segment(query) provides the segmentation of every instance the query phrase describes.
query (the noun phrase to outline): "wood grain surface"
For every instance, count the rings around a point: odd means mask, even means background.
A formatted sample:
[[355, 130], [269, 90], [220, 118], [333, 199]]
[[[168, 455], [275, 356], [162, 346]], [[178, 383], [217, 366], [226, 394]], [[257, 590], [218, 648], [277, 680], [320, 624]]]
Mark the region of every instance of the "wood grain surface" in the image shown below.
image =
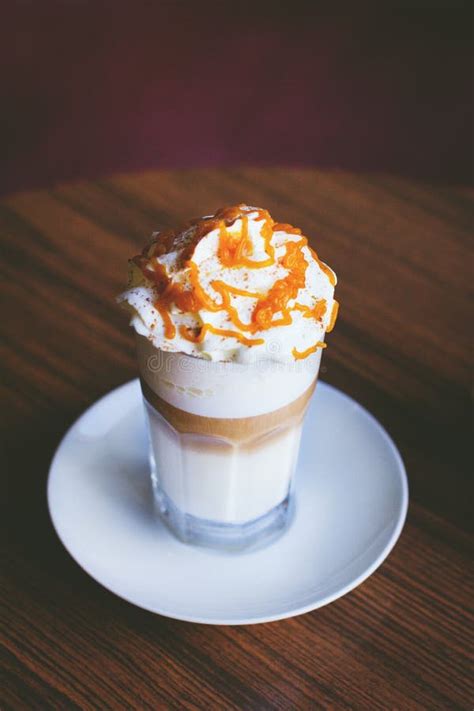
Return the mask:
[[[2, 554], [2, 709], [440, 709], [472, 709], [474, 702], [470, 663], [472, 623], [472, 540], [470, 536], [469, 418], [471, 279], [468, 245], [473, 223], [473, 194], [465, 189], [434, 187], [390, 176], [276, 169], [147, 172], [7, 197], [0, 205], [4, 307], [2, 311], [4, 379], [1, 386], [5, 460], [2, 473], [5, 533]], [[269, 624], [231, 628], [194, 625], [152, 615], [117, 598], [90, 579], [71, 559], [56, 537], [48, 516], [45, 490], [50, 459], [64, 431], [88, 404], [136, 374], [132, 333], [113, 299], [126, 280], [126, 262], [153, 230], [240, 200], [269, 208], [275, 218], [300, 226], [339, 276], [340, 317], [324, 356], [322, 377], [360, 401], [383, 423], [399, 446], [408, 471], [411, 501], [407, 523], [398, 545], [380, 569], [354, 592], [326, 607], [301, 617]]]

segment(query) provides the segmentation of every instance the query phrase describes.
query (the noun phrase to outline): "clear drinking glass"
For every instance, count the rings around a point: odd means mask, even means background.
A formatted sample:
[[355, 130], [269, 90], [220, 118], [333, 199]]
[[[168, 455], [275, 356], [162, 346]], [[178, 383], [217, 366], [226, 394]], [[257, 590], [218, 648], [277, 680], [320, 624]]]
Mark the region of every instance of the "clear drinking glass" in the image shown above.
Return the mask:
[[292, 512], [292, 480], [297, 461], [303, 418], [317, 379], [321, 352], [295, 364], [282, 364], [266, 361], [249, 364], [211, 362], [178, 353], [168, 353], [155, 349], [147, 339], [137, 336], [141, 382], [149, 431], [151, 476], [156, 505], [161, 516], [173, 533], [184, 542], [229, 549], [249, 548], [270, 540], [287, 526]]

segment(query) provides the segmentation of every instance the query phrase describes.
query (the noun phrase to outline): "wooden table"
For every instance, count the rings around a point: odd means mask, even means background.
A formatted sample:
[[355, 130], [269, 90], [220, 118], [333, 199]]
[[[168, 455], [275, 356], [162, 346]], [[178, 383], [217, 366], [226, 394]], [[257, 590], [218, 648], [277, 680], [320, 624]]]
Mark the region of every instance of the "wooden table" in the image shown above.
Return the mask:
[[[123, 176], [8, 197], [0, 205], [0, 227], [7, 254], [3, 264], [6, 299], [3, 315], [5, 380], [2, 386], [6, 439], [5, 488], [7, 539], [2, 555], [3, 651], [4, 679], [0, 696], [1, 709], [384, 709], [472, 709], [474, 690], [469, 685], [469, 517], [468, 435], [469, 375], [468, 237], [472, 227], [472, 195], [468, 190], [434, 187], [389, 176], [291, 170], [244, 169], [147, 173]], [[380, 569], [354, 592], [324, 608], [295, 619], [241, 628], [201, 626], [162, 618], [131, 606], [96, 584], [73, 562], [56, 537], [47, 513], [45, 490], [50, 458], [64, 431], [88, 404], [136, 374], [132, 333], [113, 299], [126, 280], [126, 263], [153, 230], [240, 200], [267, 207], [277, 218], [301, 226], [339, 276], [340, 318], [324, 357], [323, 378], [353, 396], [374, 413], [393, 436], [406, 463], [412, 493], [408, 521], [398, 545]]]

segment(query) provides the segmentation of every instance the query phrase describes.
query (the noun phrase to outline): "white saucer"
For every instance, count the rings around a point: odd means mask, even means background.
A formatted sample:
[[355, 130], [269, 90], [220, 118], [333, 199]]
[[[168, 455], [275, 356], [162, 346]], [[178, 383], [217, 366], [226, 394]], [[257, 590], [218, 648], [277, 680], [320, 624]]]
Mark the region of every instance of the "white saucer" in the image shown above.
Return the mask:
[[404, 466], [395, 445], [374, 418], [357, 403], [334, 388], [319, 382], [306, 419], [296, 482], [296, 514], [288, 531], [268, 547], [249, 553], [220, 553], [186, 545], [176, 540], [153, 514], [151, 489], [148, 478], [145, 427], [139, 382], [135, 380], [113, 391], [90, 407], [74, 424], [62, 440], [51, 465], [48, 487], [49, 510], [56, 530], [67, 550], [85, 571], [112, 592], [142, 608], [176, 619], [213, 624], [247, 624], [281, 619], [314, 610], [342, 596], [364, 581], [384, 561], [400, 535], [407, 511], [408, 489]]

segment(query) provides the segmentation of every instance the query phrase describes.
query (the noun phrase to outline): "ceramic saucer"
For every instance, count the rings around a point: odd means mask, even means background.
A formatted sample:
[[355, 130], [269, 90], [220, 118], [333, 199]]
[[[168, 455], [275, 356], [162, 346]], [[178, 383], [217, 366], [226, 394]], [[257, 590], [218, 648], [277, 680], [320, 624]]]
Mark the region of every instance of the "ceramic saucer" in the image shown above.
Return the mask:
[[314, 610], [348, 593], [374, 572], [390, 552], [401, 532], [407, 511], [408, 489], [404, 466], [395, 445], [377, 421], [356, 402], [329, 385], [319, 382], [306, 417], [295, 485], [296, 508], [290, 529], [270, 545], [250, 553], [223, 553], [185, 545], [172, 536], [154, 513], [147, 466], [147, 449], [143, 408], [139, 383], [137, 379], [114, 390], [94, 404], [73, 425], [60, 443], [51, 466], [48, 485], [48, 503], [53, 524], [66, 549], [87, 573], [112, 592], [138, 606], [169, 617], [207, 624], [251, 624], [281, 619]]

